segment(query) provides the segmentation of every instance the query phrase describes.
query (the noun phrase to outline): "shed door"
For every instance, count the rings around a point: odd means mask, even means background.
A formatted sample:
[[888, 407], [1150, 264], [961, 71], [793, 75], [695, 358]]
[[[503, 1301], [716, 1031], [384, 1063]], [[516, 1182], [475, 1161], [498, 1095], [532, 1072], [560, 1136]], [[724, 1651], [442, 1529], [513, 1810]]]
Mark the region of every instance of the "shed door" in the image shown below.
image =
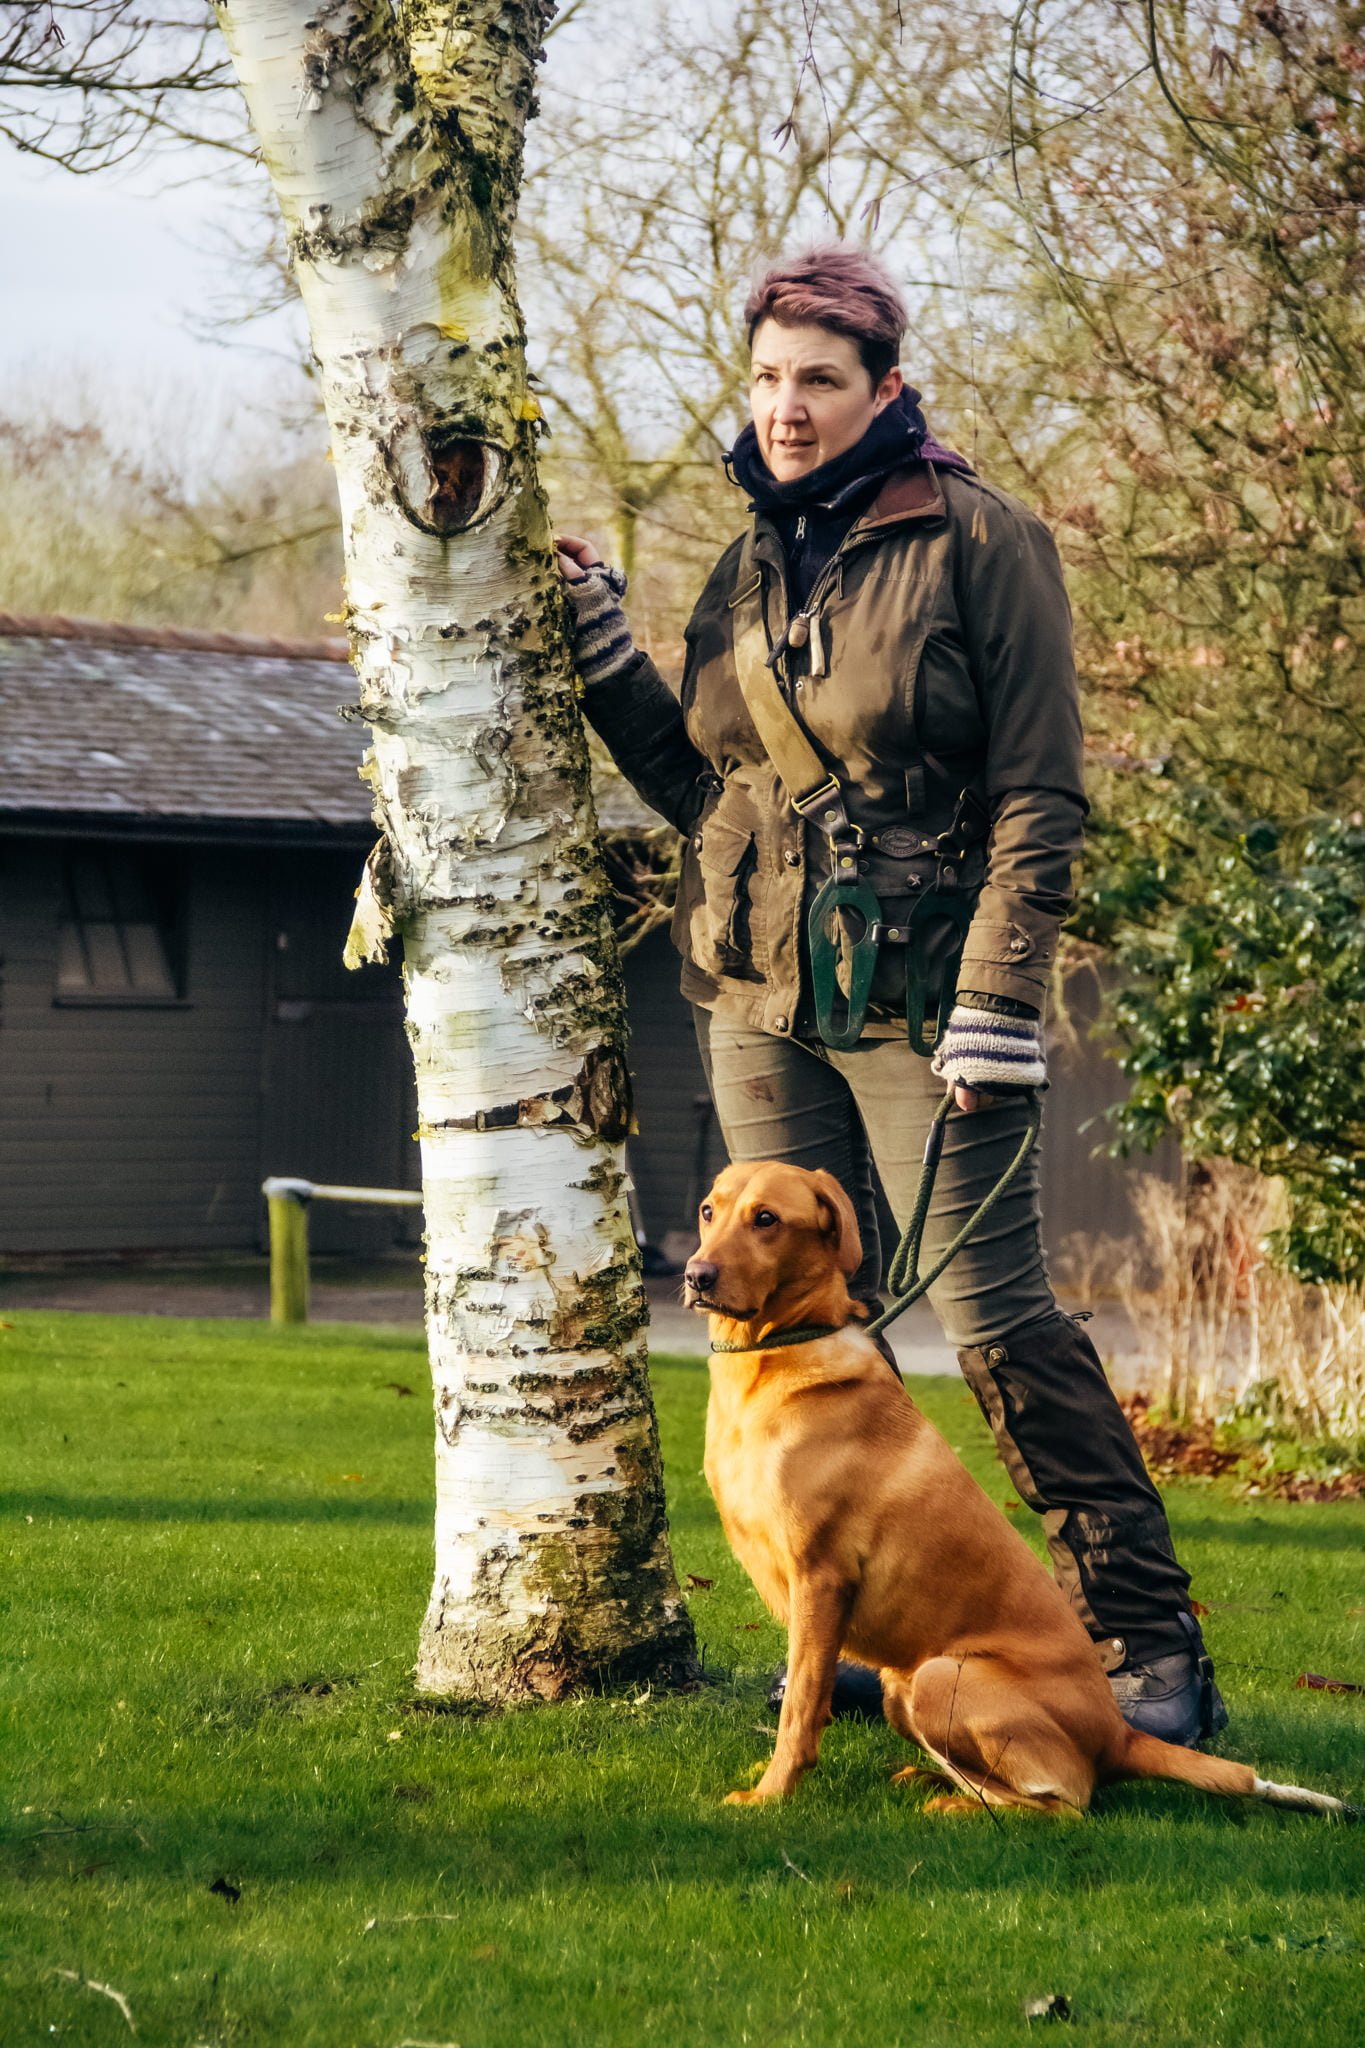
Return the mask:
[[[359, 1186], [412, 1189], [420, 1185], [415, 1092], [403, 1024], [401, 981], [396, 967], [347, 970], [340, 964], [362, 857], [358, 854], [281, 852], [275, 859], [272, 889], [273, 939], [265, 1037], [262, 1130], [262, 1173]], [[421, 1211], [362, 1209], [319, 1203], [313, 1210], [310, 1235], [316, 1250], [374, 1257], [421, 1240]]]

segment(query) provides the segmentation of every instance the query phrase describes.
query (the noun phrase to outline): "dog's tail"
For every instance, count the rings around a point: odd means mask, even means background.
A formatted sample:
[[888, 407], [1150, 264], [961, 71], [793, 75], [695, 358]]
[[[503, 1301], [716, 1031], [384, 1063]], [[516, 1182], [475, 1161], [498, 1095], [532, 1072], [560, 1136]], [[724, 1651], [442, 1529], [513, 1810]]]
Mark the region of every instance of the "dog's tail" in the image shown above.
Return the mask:
[[1186, 1783], [1215, 1796], [1247, 1798], [1343, 1821], [1357, 1821], [1363, 1812], [1333, 1796], [1297, 1786], [1282, 1784], [1259, 1777], [1249, 1766], [1171, 1744], [1143, 1732], [1126, 1727], [1124, 1743], [1104, 1774], [1112, 1778], [1163, 1779]]

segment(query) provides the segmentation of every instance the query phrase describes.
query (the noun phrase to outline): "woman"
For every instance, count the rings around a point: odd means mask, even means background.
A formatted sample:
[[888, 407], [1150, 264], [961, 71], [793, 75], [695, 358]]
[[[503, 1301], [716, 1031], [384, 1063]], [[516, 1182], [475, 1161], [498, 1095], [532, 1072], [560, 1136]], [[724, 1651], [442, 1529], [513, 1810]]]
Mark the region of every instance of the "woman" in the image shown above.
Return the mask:
[[[881, 1275], [873, 1174], [902, 1227], [912, 1204], [929, 1121], [947, 1082], [956, 1090], [923, 1251], [927, 1267], [1001, 1175], [1021, 1140], [1028, 1091], [1046, 1082], [1041, 1012], [1086, 810], [1069, 611], [1055, 548], [1041, 522], [933, 440], [897, 365], [907, 312], [886, 271], [862, 253], [834, 246], [779, 264], [758, 282], [746, 305], [752, 419], [728, 459], [732, 479], [749, 495], [753, 526], [723, 553], [692, 614], [680, 700], [633, 643], [619, 603], [625, 584], [583, 539], [559, 540], [588, 715], [635, 789], [685, 836], [674, 933], [720, 1125], [731, 1158], [779, 1158], [835, 1172], [855, 1202], [866, 1251], [852, 1292], [873, 1304]], [[1023, 1174], [929, 1294], [1020, 1494], [1044, 1519], [1055, 1572], [1095, 1640], [1124, 1714], [1149, 1732], [1193, 1743], [1226, 1723], [1161, 1504], [1085, 1330], [1056, 1306], [1041, 1254], [1036, 1147]], [[810, 907], [832, 873], [871, 885], [883, 934], [860, 1029], [856, 914], [816, 923], [837, 942], [834, 959], [811, 960]], [[955, 1000], [931, 1065], [907, 1039], [907, 956], [942, 958], [964, 926]], [[797, 808], [791, 734], [799, 724], [828, 776], [819, 798]], [[858, 1711], [858, 1679], [843, 1666], [835, 1710]]]

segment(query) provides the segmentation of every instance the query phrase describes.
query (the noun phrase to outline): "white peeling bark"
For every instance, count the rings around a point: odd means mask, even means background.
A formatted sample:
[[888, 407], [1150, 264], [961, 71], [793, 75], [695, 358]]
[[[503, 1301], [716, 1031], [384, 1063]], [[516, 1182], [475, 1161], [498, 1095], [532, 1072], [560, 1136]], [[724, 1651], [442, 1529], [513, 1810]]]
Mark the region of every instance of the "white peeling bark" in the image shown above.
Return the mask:
[[557, 1695], [600, 1674], [675, 1677], [692, 1669], [692, 1635], [669, 1557], [655, 1425], [645, 1370], [645, 1305], [627, 1207], [623, 1144], [630, 1120], [622, 989], [533, 439], [539, 409], [528, 391], [509, 246], [536, 55], [551, 10], [544, 0], [219, 0], [221, 18], [284, 216], [322, 380], [344, 522], [349, 632], [373, 746], [366, 763], [382, 837], [363, 880], [347, 958], [377, 960], [400, 934], [419, 1101], [427, 1232], [427, 1316], [437, 1416], [436, 1573], [417, 1669], [422, 1688], [492, 1699]]

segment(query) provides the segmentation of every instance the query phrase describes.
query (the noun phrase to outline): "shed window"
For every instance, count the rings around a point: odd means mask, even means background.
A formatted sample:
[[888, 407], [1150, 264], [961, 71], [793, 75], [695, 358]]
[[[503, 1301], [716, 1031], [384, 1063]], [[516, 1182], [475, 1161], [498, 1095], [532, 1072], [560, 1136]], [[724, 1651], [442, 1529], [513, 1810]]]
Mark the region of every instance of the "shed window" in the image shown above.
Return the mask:
[[184, 996], [182, 892], [167, 859], [122, 849], [93, 849], [69, 854], [65, 863], [63, 902], [58, 938], [57, 999], [105, 1002], [173, 1002]]

